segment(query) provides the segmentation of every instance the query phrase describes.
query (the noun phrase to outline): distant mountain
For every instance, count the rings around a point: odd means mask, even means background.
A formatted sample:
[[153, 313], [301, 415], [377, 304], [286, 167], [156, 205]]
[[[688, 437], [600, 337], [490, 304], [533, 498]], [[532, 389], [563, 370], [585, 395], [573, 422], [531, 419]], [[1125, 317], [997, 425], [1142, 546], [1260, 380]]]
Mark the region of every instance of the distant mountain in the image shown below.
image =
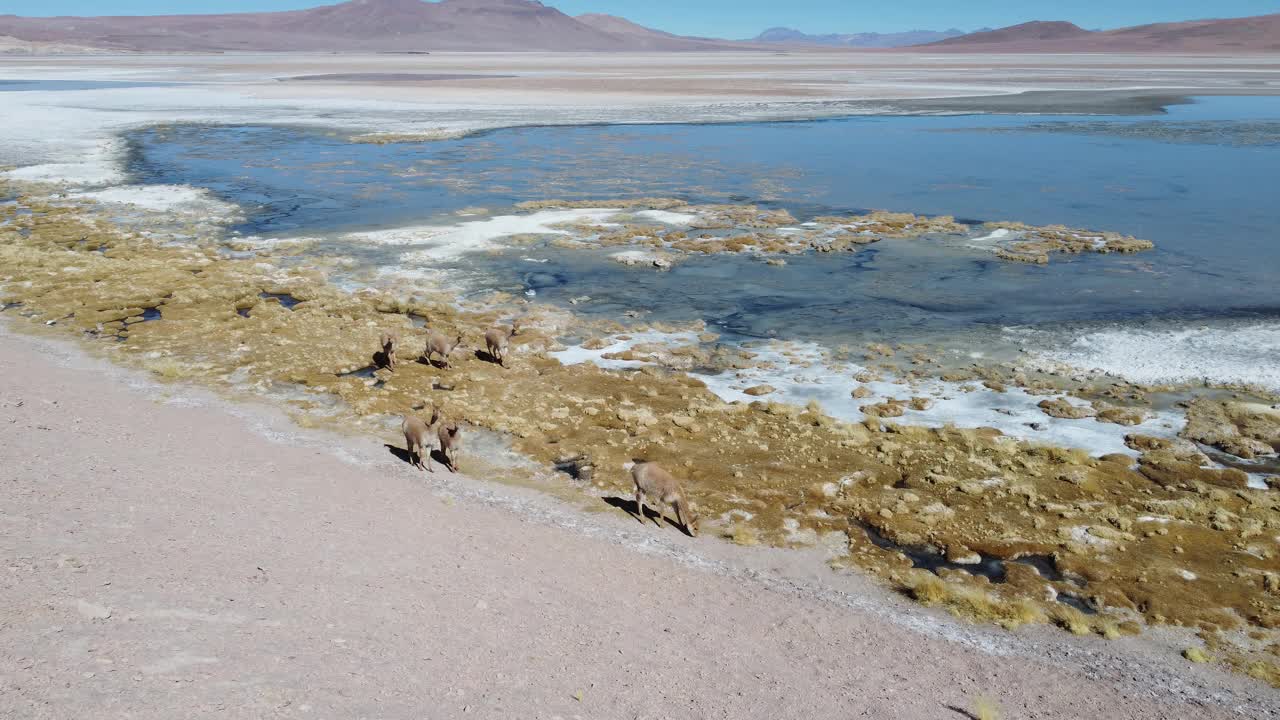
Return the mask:
[[105, 54], [111, 52], [103, 49], [83, 46], [44, 42], [33, 42], [0, 35], [0, 55], [51, 55], [74, 54]]
[[870, 48], [884, 48], [899, 47], [929, 43], [965, 35], [964, 31], [953, 29], [942, 31], [918, 30], [896, 33], [877, 33], [873, 32], [849, 34], [826, 34], [814, 35], [784, 27], [776, 27], [765, 31], [749, 42]]
[[1280, 13], [1253, 17], [1152, 24], [1105, 31], [1089, 31], [1068, 22], [1033, 22], [944, 40], [912, 49], [929, 52], [1041, 52], [1064, 53], [1093, 52], [1243, 53], [1280, 52]]
[[0, 52], [56, 52], [79, 48], [132, 52], [287, 51], [334, 52], [505, 51], [670, 51], [758, 49], [779, 45], [861, 48], [910, 48], [924, 52], [1168, 52], [1199, 53], [1280, 52], [1280, 14], [1248, 18], [1167, 23], [1104, 31], [1088, 31], [1068, 22], [1036, 22], [966, 34], [958, 30], [812, 35], [785, 28], [772, 28], [751, 41], [740, 42], [679, 36], [638, 25], [621, 17], [591, 13], [574, 18], [534, 0], [353, 0], [299, 11], [202, 15], [75, 17], [23, 17], [0, 14]]
[[679, 36], [669, 33], [652, 29], [638, 24], [624, 18], [612, 15], [596, 13], [589, 13], [576, 16], [575, 19], [579, 22], [602, 31], [618, 35], [652, 38], [678, 38]]
[[933, 43], [934, 46], [958, 46], [1050, 41], [1076, 38], [1091, 35], [1091, 31], [1083, 29], [1072, 23], [1064, 21], [1033, 21], [1008, 27], [978, 32], [955, 38], [943, 39]]
[[10, 15], [0, 16], [0, 35], [29, 43], [60, 43], [127, 51], [353, 51], [376, 52], [451, 50], [629, 51], [726, 49], [735, 46], [728, 42], [689, 38], [658, 32], [610, 16], [588, 16], [587, 20], [573, 18], [534, 0], [354, 0], [300, 11], [202, 15], [29, 18]]

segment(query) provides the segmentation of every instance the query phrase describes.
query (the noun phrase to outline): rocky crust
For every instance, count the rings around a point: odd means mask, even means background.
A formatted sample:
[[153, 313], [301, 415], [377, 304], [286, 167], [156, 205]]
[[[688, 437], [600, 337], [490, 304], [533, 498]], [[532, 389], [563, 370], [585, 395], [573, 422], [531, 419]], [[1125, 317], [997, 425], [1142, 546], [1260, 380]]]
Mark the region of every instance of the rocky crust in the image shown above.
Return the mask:
[[577, 201], [545, 201], [522, 203], [517, 208], [528, 211], [559, 209], [621, 207], [627, 211], [604, 225], [587, 223], [565, 226], [569, 234], [551, 240], [556, 247], [637, 247], [677, 254], [750, 253], [764, 256], [855, 251], [879, 241], [929, 238], [964, 247], [1008, 261], [1047, 264], [1053, 255], [1131, 253], [1153, 248], [1153, 243], [1112, 232], [1100, 232], [1056, 226], [1036, 227], [1016, 222], [998, 222], [975, 225], [961, 223], [949, 216], [934, 217], [883, 211], [847, 216], [820, 216], [802, 224], [785, 210], [763, 209], [753, 205], [689, 205], [678, 200], [646, 198], [621, 202], [613, 200]]
[[1192, 403], [1187, 412], [1187, 425], [1181, 436], [1198, 443], [1217, 448], [1231, 455], [1247, 459], [1275, 455], [1280, 448], [1280, 406], [1232, 401], [1217, 401], [1201, 398]]
[[[294, 405], [301, 422], [337, 426], [390, 439], [389, 418], [431, 403], [449, 417], [506, 435], [516, 450], [550, 468], [567, 456], [593, 471], [573, 481], [594, 493], [626, 494], [630, 485], [622, 464], [641, 456], [661, 462], [681, 477], [708, 530], [736, 542], [789, 546], [819, 544], [836, 549], [833, 565], [867, 568], [923, 602], [942, 605], [962, 616], [1012, 625], [1052, 621], [1070, 630], [1114, 637], [1149, 623], [1197, 627], [1243, 667], [1272, 662], [1280, 626], [1280, 495], [1249, 488], [1243, 472], [1213, 467], [1187, 443], [1133, 437], [1140, 463], [1011, 439], [990, 428], [926, 428], [892, 423], [909, 408], [925, 406], [923, 397], [885, 402], [861, 425], [834, 421], [815, 402], [804, 408], [767, 401], [726, 404], [682, 368], [714, 359], [689, 349], [634, 345], [618, 358], [652, 363], [623, 371], [562, 364], [547, 354], [578, 322], [565, 312], [496, 297], [483, 304], [462, 305], [451, 294], [390, 286], [347, 294], [328, 282], [325, 263], [282, 269], [286, 249], [268, 249], [248, 258], [225, 253], [216, 238], [167, 245], [154, 235], [122, 231], [91, 207], [71, 207], [26, 196], [0, 208], [0, 303], [24, 322], [80, 334], [118, 361], [145, 367], [160, 377], [273, 396]], [[1222, 443], [1275, 440], [1272, 410], [1226, 405], [1195, 407], [1194, 438]], [[518, 314], [523, 319], [506, 370], [478, 353], [485, 330]], [[430, 330], [465, 338], [447, 368], [416, 361]], [[386, 331], [399, 332], [404, 359], [394, 371], [374, 369], [372, 354]], [[714, 360], [729, 365], [751, 362], [742, 351], [720, 349]], [[912, 232], [912, 221], [881, 218], [879, 231]], [[1071, 597], [1098, 614], [1085, 615], [1061, 599]], [[1046, 413], [1081, 412], [1047, 400]], [[785, 219], [755, 214], [765, 226]]]

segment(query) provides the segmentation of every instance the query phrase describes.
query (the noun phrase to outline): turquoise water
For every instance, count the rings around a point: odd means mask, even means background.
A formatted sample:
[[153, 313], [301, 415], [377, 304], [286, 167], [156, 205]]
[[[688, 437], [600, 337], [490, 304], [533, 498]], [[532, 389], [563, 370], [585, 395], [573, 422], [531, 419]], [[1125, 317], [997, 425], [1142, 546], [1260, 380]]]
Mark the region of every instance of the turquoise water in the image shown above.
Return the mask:
[[[378, 146], [352, 143], [340, 134], [293, 128], [180, 126], [134, 132], [132, 170], [138, 182], [190, 184], [209, 188], [249, 210], [237, 233], [298, 236], [458, 220], [444, 216], [469, 205], [500, 211], [524, 200], [673, 196], [695, 202], [747, 202], [787, 209], [799, 218], [875, 208], [956, 216], [963, 220], [1012, 220], [1118, 231], [1155, 241], [1158, 250], [1126, 257], [1089, 255], [1056, 259], [1047, 267], [1016, 265], [926, 241], [878, 243], [858, 253], [791, 257], [782, 269], [742, 257], [690, 258], [668, 273], [622, 268], [602, 253], [536, 248], [526, 252], [456, 261], [483, 286], [536, 291], [539, 300], [557, 302], [589, 296], [575, 311], [613, 316], [623, 309], [642, 309], [662, 318], [706, 320], [733, 334], [854, 342], [870, 334], [904, 339], [1011, 325], [1280, 316], [1280, 216], [1276, 188], [1280, 186], [1280, 98], [1210, 98], [1152, 117], [960, 116], [883, 116], [787, 123], [520, 128], [449, 141]], [[361, 250], [360, 260], [373, 264], [399, 264], [397, 249]]]
[[0, 79], [0, 92], [47, 91], [76, 91], [102, 89], [114, 89], [148, 87], [173, 87], [175, 83], [153, 82], [123, 81], [58, 80], [30, 80]]

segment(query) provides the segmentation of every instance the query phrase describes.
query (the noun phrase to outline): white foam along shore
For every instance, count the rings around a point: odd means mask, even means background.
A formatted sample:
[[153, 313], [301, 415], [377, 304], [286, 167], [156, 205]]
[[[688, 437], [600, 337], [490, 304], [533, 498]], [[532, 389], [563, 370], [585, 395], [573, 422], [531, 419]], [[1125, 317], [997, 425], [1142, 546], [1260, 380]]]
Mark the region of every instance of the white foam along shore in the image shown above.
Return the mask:
[[71, 200], [87, 200], [111, 206], [148, 212], [160, 212], [175, 213], [186, 218], [214, 222], [225, 221], [239, 214], [238, 206], [218, 199], [210, 190], [184, 185], [122, 185], [99, 190], [73, 193], [68, 196]]
[[[933, 380], [913, 384], [883, 380], [864, 384], [872, 393], [868, 398], [854, 399], [850, 392], [859, 385], [852, 377], [866, 369], [856, 364], [830, 361], [820, 345], [798, 342], [772, 342], [768, 346], [750, 348], [759, 367], [698, 376], [714, 394], [727, 402], [772, 401], [803, 406], [815, 400], [826, 414], [843, 421], [860, 422], [867, 418], [860, 408], [892, 399], [928, 398], [932, 403], [927, 410], [907, 409], [904, 415], [892, 422], [925, 426], [992, 427], [1012, 437], [1085, 450], [1097, 456], [1112, 453], [1137, 454], [1124, 444], [1125, 436], [1134, 432], [1161, 437], [1175, 437], [1185, 422], [1175, 413], [1159, 412], [1139, 426], [1122, 426], [1089, 419], [1072, 420], [1049, 417], [1037, 406], [1046, 396], [1031, 395], [1016, 387], [999, 393], [976, 383]], [[658, 343], [672, 347], [698, 342], [693, 333], [636, 332], [597, 350], [576, 346], [550, 354], [568, 365], [590, 362], [607, 369], [626, 369], [644, 366], [644, 361], [610, 359], [602, 356], [619, 353], [641, 344]], [[770, 385], [776, 390], [765, 396], [751, 396], [744, 391], [758, 385]]]
[[1087, 371], [1104, 373], [1139, 384], [1200, 384], [1251, 386], [1280, 394], [1280, 323], [1244, 323], [1190, 328], [1148, 329], [1116, 327], [1084, 334], [1062, 347], [1040, 351], [1033, 355], [1033, 362], [1044, 366], [1063, 365]]
[[450, 225], [429, 225], [350, 233], [340, 236], [341, 241], [412, 247], [400, 256], [403, 265], [426, 264], [467, 253], [495, 248], [497, 239], [523, 234], [570, 235], [569, 231], [559, 226], [577, 223], [589, 223], [607, 226], [611, 217], [619, 213], [619, 209], [601, 208], [586, 208], [567, 210], [546, 210], [520, 215], [504, 215]]

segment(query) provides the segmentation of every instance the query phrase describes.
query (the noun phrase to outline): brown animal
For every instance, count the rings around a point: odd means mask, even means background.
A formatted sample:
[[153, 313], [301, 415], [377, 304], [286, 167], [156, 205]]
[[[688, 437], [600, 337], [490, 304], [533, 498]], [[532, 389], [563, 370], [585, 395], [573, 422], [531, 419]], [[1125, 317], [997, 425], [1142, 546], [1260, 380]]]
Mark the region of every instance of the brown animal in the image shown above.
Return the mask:
[[451, 472], [457, 472], [456, 450], [461, 444], [460, 427], [454, 422], [447, 422], [439, 425], [438, 432], [439, 449], [447, 467]]
[[513, 322], [510, 328], [496, 327], [488, 330], [485, 334], [485, 341], [489, 355], [502, 366], [506, 368], [506, 361], [510, 338], [518, 334], [520, 329], [520, 323], [518, 320]]
[[402, 422], [402, 427], [411, 464], [416, 468], [434, 472], [431, 463], [431, 451], [434, 440], [436, 426], [440, 419], [439, 409], [433, 407], [431, 421], [427, 423], [417, 416], [405, 415]]
[[446, 336], [438, 332], [432, 332], [428, 339], [423, 358], [430, 364], [433, 354], [441, 355], [443, 367], [449, 367], [448, 357], [460, 344], [463, 338], [462, 334], [458, 334], [455, 340], [451, 344]]
[[[644, 499], [647, 495], [658, 510], [660, 517], [665, 517], [662, 506], [669, 506], [674, 508], [680, 525], [692, 536], [696, 537], [698, 532], [698, 518], [686, 500], [679, 481], [656, 463], [637, 460], [624, 466], [630, 469], [635, 485], [635, 499], [640, 522], [645, 522]], [[661, 526], [661, 522], [655, 520], [655, 524]]]
[[397, 334], [391, 333], [382, 333], [380, 340], [380, 344], [382, 348], [381, 355], [381, 365], [390, 370], [394, 371], [396, 364], [396, 354], [399, 342], [399, 338]]

